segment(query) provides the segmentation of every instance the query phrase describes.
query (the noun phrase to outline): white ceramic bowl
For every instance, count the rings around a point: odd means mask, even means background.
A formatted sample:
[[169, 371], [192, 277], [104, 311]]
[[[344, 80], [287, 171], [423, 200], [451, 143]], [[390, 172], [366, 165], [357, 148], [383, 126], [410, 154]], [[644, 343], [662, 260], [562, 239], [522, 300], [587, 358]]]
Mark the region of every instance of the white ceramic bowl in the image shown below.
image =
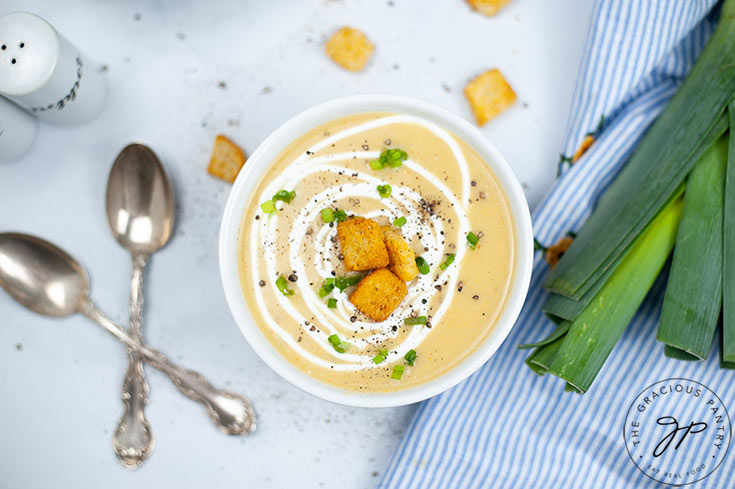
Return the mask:
[[[522, 189], [507, 162], [494, 146], [476, 127], [452, 112], [422, 100], [397, 95], [369, 94], [336, 99], [311, 108], [292, 118], [272, 133], [250, 157], [234, 183], [225, 208], [220, 230], [219, 253], [220, 273], [228, 305], [237, 324], [251, 347], [265, 363], [288, 382], [317, 397], [340, 404], [361, 407], [386, 407], [403, 405], [420, 401], [441, 393], [466, 378], [481, 367], [497, 350], [509, 333], [519, 314], [527, 292], [531, 275], [533, 254], [533, 237], [529, 211]], [[447, 129], [470, 145], [492, 169], [507, 197], [514, 225], [514, 235], [516, 247], [515, 260], [509, 294], [495, 325], [483, 342], [462, 362], [444, 374], [419, 386], [388, 393], [366, 393], [343, 390], [316, 380], [292, 365], [274, 349], [260, 330], [248, 309], [240, 284], [237, 256], [239, 231], [243, 214], [249, 198], [264, 172], [283, 149], [298, 137], [315, 127], [340, 117], [363, 112], [387, 112], [408, 114], [425, 118]]]

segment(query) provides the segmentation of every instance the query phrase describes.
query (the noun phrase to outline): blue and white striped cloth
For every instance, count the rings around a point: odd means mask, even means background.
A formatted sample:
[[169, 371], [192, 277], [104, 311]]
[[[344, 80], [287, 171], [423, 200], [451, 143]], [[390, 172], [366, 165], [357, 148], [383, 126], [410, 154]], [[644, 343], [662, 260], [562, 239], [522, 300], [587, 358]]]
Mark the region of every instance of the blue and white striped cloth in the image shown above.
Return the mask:
[[[549, 267], [537, 252], [529, 296], [517, 324], [501, 348], [482, 369], [455, 388], [420, 405], [378, 487], [382, 489], [427, 488], [597, 488], [664, 487], [640, 472], [627, 455], [622, 433], [626, 413], [635, 396], [647, 386], [663, 379], [681, 377], [704, 383], [720, 396], [725, 406], [735, 406], [735, 382], [733, 371], [719, 369], [719, 347], [702, 363], [676, 361], [664, 358], [662, 345], [654, 340], [664, 288], [663, 280], [659, 280], [605, 364], [591, 389], [584, 396], [564, 392], [564, 383], [555, 377], [534, 375], [524, 362], [529, 352], [516, 350], [516, 345], [542, 339], [556, 327], [540, 312], [547, 292], [540, 287]], [[595, 143], [574, 166], [566, 170], [534, 215], [534, 234], [543, 243], [551, 243], [583, 224], [600, 195], [621, 168], [648, 127], [667, 104], [715, 28], [718, 9], [714, 0], [598, 0], [594, 9], [563, 151], [571, 156], [588, 132], [595, 130], [602, 115], [606, 121]], [[718, 470], [693, 486], [698, 488], [734, 487], [732, 449]], [[552, 154], [548, 164], [556, 164]]]

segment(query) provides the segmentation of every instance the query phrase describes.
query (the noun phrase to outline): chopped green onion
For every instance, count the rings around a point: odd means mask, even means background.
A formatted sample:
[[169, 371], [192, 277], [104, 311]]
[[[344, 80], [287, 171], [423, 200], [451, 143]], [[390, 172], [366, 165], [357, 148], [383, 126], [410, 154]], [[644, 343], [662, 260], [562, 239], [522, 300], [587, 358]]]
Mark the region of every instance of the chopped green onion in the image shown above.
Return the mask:
[[294, 295], [294, 291], [288, 287], [288, 283], [285, 277], [281, 275], [276, 279], [276, 283], [277, 287], [281, 293], [285, 296], [290, 296]]
[[348, 287], [356, 285], [362, 280], [363, 276], [358, 274], [359, 275], [344, 276], [336, 277], [334, 280], [334, 286], [342, 292]]
[[397, 380], [401, 380], [405, 368], [404, 365], [394, 365], [393, 370], [391, 376], [391, 378]]
[[388, 357], [388, 350], [386, 349], [379, 349], [378, 352], [381, 355], [386, 358]]
[[273, 200], [269, 200], [264, 202], [260, 205], [260, 206], [263, 211], [267, 214], [272, 214], [277, 212], [277, 209]]
[[474, 250], [476, 249], [478, 243], [480, 238], [471, 231], [467, 233], [466, 239], [470, 248]]
[[404, 355], [404, 358], [407, 362], [409, 366], [413, 366], [417, 357], [417, 353], [415, 350], [411, 349]]
[[347, 219], [348, 216], [344, 210], [338, 210], [334, 212], [334, 216], [335, 220], [339, 223], [342, 222]]
[[407, 220], [406, 217], [402, 216], [393, 221], [393, 225], [400, 227], [406, 224]]
[[351, 344], [347, 342], [342, 342], [339, 338], [337, 334], [333, 334], [328, 337], [329, 342], [338, 353], [345, 353], [350, 348]]
[[419, 256], [415, 258], [415, 262], [418, 268], [420, 273], [424, 275], [430, 273], [430, 269], [429, 265], [423, 257]]
[[290, 203], [296, 195], [295, 191], [281, 190], [275, 194], [272, 198], [273, 202], [282, 201], [286, 203]]
[[405, 160], [409, 157], [405, 151], [395, 148], [397, 149], [391, 149], [384, 151], [386, 155], [388, 163], [387, 162], [388, 166], [393, 167], [400, 167]]
[[454, 262], [455, 256], [454, 254], [447, 254], [444, 262], [440, 264], [440, 268], [441, 270], [445, 270]]
[[377, 186], [377, 190], [381, 198], [386, 198], [391, 196], [392, 190], [391, 186], [388, 184], [384, 184], [386, 185], [381, 185]]
[[333, 210], [330, 208], [325, 208], [321, 210], [321, 216], [324, 223], [329, 223], [333, 222], [335, 218]]
[[320, 288], [319, 291], [319, 298], [323, 298], [330, 294], [335, 287], [335, 282], [334, 278], [328, 278]]
[[423, 325], [427, 324], [427, 317], [425, 316], [417, 316], [415, 317], [409, 317], [404, 319], [404, 324], [407, 325]]
[[373, 360], [374, 364], [379, 364], [383, 362], [386, 359], [384, 355], [383, 356], [380, 352], [374, 356], [372, 360]]
[[337, 306], [337, 299], [331, 298], [329, 298], [327, 304], [328, 304], [328, 308], [336, 308]]
[[400, 167], [402, 163], [409, 157], [405, 151], [395, 148], [397, 149], [388, 149], [382, 152], [379, 159], [371, 161], [370, 165], [373, 170], [378, 170], [388, 166], [394, 168]]

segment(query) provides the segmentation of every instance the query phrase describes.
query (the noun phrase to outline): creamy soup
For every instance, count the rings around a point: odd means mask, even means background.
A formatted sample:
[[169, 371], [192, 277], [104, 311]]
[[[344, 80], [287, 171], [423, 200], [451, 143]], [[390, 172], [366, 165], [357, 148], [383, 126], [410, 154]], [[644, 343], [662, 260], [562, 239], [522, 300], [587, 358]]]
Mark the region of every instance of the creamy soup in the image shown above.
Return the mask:
[[[494, 325], [508, 295], [514, 260], [513, 225], [505, 195], [487, 164], [467, 144], [436, 124], [415, 116], [384, 113], [363, 113], [334, 120], [310, 131], [293, 142], [275, 160], [258, 183], [244, 213], [239, 236], [238, 265], [244, 296], [259, 328], [272, 345], [292, 365], [321, 381], [350, 391], [385, 392], [408, 388], [428, 381], [459, 365], [485, 338]], [[326, 223], [321, 212], [325, 209], [371, 218], [383, 225], [406, 223], [395, 227], [429, 267], [407, 284], [408, 294], [385, 322], [373, 322], [357, 310], [348, 298], [355, 286], [319, 293], [328, 278], [360, 275], [346, 270], [337, 235], [337, 222]], [[387, 149], [403, 149], [408, 157], [400, 166], [374, 169], [370, 165]], [[274, 195], [281, 191], [291, 192], [289, 201], [275, 199], [276, 212], [267, 213]], [[381, 195], [376, 187], [390, 185], [390, 196]], [[480, 238], [474, 248], [467, 239], [469, 232]], [[411, 324], [417, 318], [426, 317], [426, 324]], [[339, 338], [341, 348], [329, 339]]]

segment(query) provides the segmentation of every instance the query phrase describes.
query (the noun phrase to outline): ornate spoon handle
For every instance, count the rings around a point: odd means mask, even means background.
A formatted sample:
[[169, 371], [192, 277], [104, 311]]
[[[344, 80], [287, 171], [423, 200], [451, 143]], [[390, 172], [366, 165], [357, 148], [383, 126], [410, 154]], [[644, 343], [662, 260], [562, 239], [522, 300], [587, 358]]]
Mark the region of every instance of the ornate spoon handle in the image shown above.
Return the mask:
[[204, 405], [210, 417], [219, 430], [227, 434], [247, 435], [255, 430], [255, 413], [249, 400], [238, 394], [228, 391], [216, 389], [200, 374], [192, 370], [185, 369], [168, 360], [162, 353], [135, 340], [87, 300], [80, 306], [80, 312], [97, 323], [126, 345], [132, 350], [140, 354], [143, 359], [152, 366], [167, 374], [180, 391], [189, 398]]
[[[146, 458], [152, 453], [154, 446], [154, 439], [148, 422], [145, 416], [144, 408], [147, 403], [148, 385], [145, 379], [141, 358], [138, 353], [128, 350], [129, 366], [124, 379], [122, 389], [122, 398], [124, 410], [113, 439], [114, 450], [116, 454], [126, 468], [133, 469], [141, 465]], [[143, 295], [142, 290], [144, 269], [149, 257], [147, 254], [132, 254], [133, 270], [131, 282], [130, 306], [130, 337], [142, 343], [142, 315]]]

